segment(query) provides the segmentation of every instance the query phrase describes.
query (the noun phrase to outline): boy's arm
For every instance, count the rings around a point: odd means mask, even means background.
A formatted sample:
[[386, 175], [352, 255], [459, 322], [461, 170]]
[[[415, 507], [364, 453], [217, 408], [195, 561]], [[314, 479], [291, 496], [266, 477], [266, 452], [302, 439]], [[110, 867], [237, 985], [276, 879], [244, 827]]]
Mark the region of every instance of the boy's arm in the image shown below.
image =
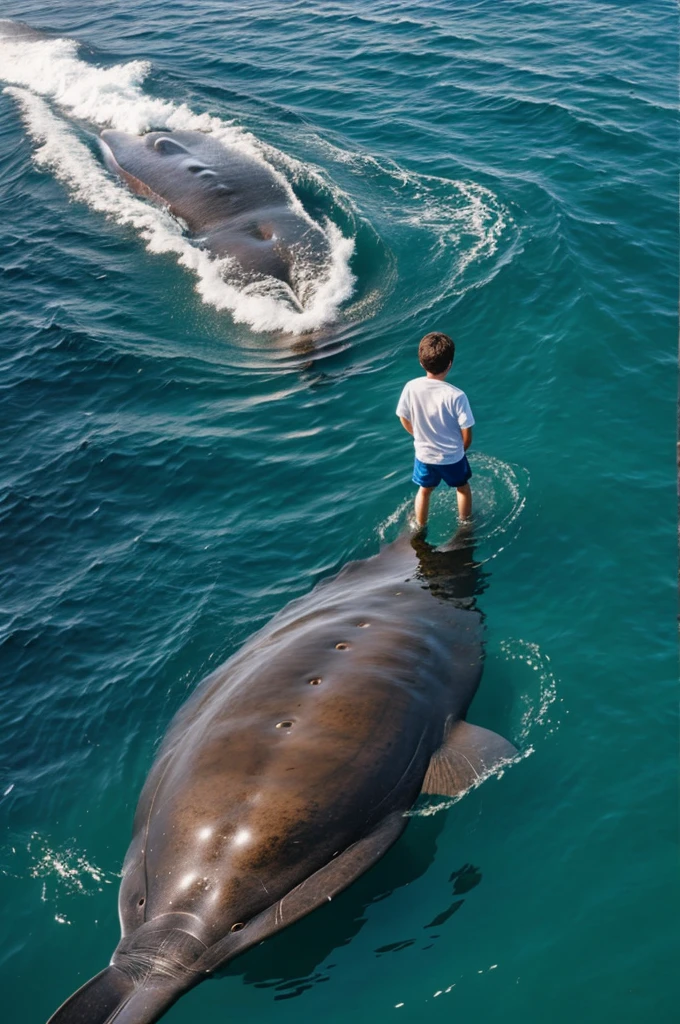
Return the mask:
[[466, 451], [472, 443], [472, 427], [467, 428], [461, 428], [461, 431], [464, 449]]
[[400, 421], [405, 430], [413, 436], [413, 428], [412, 424], [409, 420], [402, 416], [400, 416]]

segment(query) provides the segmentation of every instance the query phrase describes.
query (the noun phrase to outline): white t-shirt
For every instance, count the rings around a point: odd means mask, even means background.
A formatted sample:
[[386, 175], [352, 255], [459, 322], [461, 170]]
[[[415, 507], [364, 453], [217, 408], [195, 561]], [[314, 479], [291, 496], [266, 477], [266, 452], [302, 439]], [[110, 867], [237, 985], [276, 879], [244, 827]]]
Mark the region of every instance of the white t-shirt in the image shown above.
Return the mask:
[[474, 425], [474, 420], [467, 397], [464, 392], [445, 381], [424, 377], [419, 377], [408, 382], [403, 389], [396, 411], [397, 415], [409, 420], [413, 427], [416, 458], [425, 463], [434, 464], [451, 464], [460, 461], [465, 453], [461, 431]]

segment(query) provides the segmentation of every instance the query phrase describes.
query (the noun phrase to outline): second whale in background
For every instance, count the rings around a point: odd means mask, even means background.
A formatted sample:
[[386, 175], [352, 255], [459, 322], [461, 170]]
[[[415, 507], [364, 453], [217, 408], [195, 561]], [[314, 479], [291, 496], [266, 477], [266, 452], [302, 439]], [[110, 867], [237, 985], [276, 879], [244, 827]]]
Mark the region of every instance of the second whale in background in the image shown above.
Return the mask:
[[323, 274], [330, 264], [331, 250], [329, 238], [317, 223], [305, 212], [288, 183], [272, 166], [238, 146], [224, 143], [209, 134], [190, 130], [153, 132], [140, 136], [108, 128], [101, 133], [100, 141], [106, 164], [125, 181], [134, 192], [166, 207], [186, 224], [191, 235], [214, 255], [235, 260], [246, 280], [268, 275], [288, 285], [300, 306], [315, 274]]
[[140, 796], [119, 895], [122, 936], [108, 967], [79, 990], [52, 1017], [51, 1024], [153, 1024], [181, 995], [246, 950], [327, 902], [359, 877], [393, 845], [408, 823], [408, 812], [421, 792], [457, 796], [517, 752], [505, 739], [464, 720], [482, 674], [482, 618], [475, 601], [482, 577], [464, 530], [448, 550], [434, 549], [421, 540], [403, 537], [372, 558], [350, 563], [307, 595], [291, 603], [200, 685], [174, 718]]

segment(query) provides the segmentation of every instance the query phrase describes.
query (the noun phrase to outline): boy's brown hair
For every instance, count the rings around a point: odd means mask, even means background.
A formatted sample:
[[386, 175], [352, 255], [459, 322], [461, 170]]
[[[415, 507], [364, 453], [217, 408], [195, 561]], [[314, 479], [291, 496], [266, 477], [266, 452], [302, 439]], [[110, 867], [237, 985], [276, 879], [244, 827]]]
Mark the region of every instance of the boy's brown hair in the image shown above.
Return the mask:
[[440, 332], [430, 332], [423, 337], [419, 344], [418, 354], [420, 363], [426, 371], [435, 374], [443, 373], [453, 361], [455, 353], [454, 341], [448, 336]]

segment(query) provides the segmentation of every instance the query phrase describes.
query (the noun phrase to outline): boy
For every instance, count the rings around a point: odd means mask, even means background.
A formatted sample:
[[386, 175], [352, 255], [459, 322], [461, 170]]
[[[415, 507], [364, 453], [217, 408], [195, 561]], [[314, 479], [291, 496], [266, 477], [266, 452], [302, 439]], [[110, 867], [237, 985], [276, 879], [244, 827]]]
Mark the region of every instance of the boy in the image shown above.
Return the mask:
[[469, 481], [472, 474], [465, 453], [471, 443], [474, 420], [465, 392], [444, 381], [453, 364], [455, 348], [451, 338], [441, 332], [432, 332], [423, 337], [419, 345], [419, 360], [427, 375], [409, 381], [403, 389], [396, 411], [404, 428], [414, 437], [415, 455], [413, 482], [420, 486], [415, 501], [415, 515], [418, 526], [424, 527], [427, 521], [431, 494], [442, 479], [451, 487], [456, 487], [459, 516], [461, 520], [469, 518], [472, 510], [472, 496]]

